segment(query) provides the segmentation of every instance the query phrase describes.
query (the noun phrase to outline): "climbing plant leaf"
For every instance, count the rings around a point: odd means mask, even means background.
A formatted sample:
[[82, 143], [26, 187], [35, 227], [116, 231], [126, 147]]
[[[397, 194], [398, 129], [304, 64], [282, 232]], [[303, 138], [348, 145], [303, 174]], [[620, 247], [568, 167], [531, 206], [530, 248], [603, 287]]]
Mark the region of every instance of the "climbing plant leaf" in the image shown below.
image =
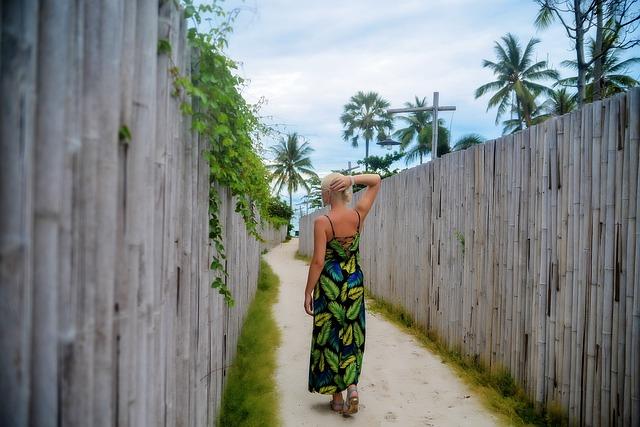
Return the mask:
[[[235, 212], [241, 214], [249, 234], [262, 241], [258, 228], [263, 220], [273, 222], [267, 209], [270, 200], [268, 171], [260, 155], [262, 137], [270, 132], [269, 128], [260, 121], [258, 113], [262, 100], [254, 105], [247, 103], [241, 94], [245, 84], [244, 80], [235, 74], [237, 64], [227, 56], [223, 49], [227, 47], [227, 37], [230, 32], [237, 12], [224, 10], [219, 0], [196, 5], [193, 0], [181, 0], [185, 19], [189, 19], [190, 27], [187, 32], [189, 47], [198, 54], [193, 58], [190, 70], [180, 70], [172, 60], [170, 42], [164, 39], [158, 40], [158, 54], [168, 54], [170, 64], [168, 70], [173, 79], [173, 96], [179, 97], [181, 113], [190, 116], [191, 128], [207, 144], [202, 156], [209, 166], [209, 230], [208, 235], [215, 251], [210, 264], [212, 270], [226, 277], [224, 232], [219, 215], [221, 187], [227, 188], [235, 201]], [[216, 288], [230, 307], [234, 303], [228, 283], [217, 276], [210, 285]], [[204, 21], [206, 25], [199, 25]]]

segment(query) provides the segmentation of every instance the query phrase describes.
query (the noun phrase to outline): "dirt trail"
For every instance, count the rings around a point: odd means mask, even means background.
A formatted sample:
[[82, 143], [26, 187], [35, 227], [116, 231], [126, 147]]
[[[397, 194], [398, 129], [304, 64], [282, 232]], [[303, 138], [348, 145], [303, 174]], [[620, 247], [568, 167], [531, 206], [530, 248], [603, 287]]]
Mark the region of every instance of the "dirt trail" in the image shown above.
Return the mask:
[[371, 427], [385, 425], [412, 426], [471, 426], [476, 427], [500, 425], [497, 417], [486, 410], [468, 388], [438, 357], [429, 352], [414, 339], [377, 315], [367, 312], [367, 331], [362, 373], [358, 387], [360, 398], [360, 412], [350, 417], [343, 417], [329, 410], [330, 396], [307, 392], [308, 373], [312, 320], [303, 310], [303, 292], [306, 282], [308, 266], [303, 262], [293, 258], [299, 244], [296, 238], [269, 251], [265, 258], [281, 280], [279, 300], [274, 307], [278, 324], [282, 331], [282, 344], [278, 351], [276, 380], [281, 398], [280, 409], [284, 426], [327, 426], [342, 425]]

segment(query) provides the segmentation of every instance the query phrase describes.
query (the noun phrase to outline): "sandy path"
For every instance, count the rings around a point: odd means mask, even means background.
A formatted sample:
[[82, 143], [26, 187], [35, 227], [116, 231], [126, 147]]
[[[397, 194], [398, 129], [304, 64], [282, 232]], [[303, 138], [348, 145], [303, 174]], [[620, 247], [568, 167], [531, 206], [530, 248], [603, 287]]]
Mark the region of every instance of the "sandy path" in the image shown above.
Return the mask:
[[285, 426], [331, 426], [335, 425], [366, 426], [394, 425], [403, 426], [470, 426], [477, 427], [499, 425], [497, 417], [488, 412], [471, 392], [439, 358], [430, 353], [414, 339], [377, 315], [367, 312], [367, 331], [362, 373], [359, 381], [360, 411], [352, 417], [343, 417], [330, 411], [328, 403], [331, 397], [307, 391], [308, 373], [312, 320], [303, 310], [303, 293], [309, 267], [304, 263], [293, 258], [298, 246], [296, 238], [269, 251], [264, 257], [281, 279], [279, 299], [274, 308], [279, 326], [282, 331], [282, 344], [278, 351], [277, 359], [278, 367], [276, 378], [281, 398], [280, 409]]

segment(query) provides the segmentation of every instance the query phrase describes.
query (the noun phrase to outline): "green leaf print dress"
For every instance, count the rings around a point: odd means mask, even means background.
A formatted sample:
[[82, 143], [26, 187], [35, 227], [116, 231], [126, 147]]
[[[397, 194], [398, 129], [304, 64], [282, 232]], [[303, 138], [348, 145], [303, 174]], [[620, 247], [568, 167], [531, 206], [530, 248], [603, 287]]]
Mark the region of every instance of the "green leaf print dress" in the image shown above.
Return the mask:
[[308, 391], [326, 394], [336, 393], [345, 390], [349, 384], [357, 384], [361, 370], [365, 339], [365, 312], [363, 274], [359, 264], [360, 215], [356, 209], [358, 216], [358, 227], [354, 236], [336, 237], [333, 225], [330, 219], [333, 238], [327, 242], [324, 267], [314, 290], [313, 303], [314, 318], [311, 347]]

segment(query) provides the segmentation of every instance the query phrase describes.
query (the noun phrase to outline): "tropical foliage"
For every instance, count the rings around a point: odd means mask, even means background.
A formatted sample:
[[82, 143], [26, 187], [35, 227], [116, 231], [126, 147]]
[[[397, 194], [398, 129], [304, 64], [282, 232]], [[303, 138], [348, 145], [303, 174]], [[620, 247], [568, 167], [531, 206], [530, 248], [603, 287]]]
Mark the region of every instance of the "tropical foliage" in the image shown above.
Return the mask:
[[273, 163], [268, 166], [272, 173], [271, 177], [274, 182], [274, 189], [279, 194], [285, 186], [289, 195], [289, 206], [293, 210], [292, 194], [301, 187], [308, 192], [310, 189], [305, 177], [311, 177], [316, 175], [309, 156], [313, 151], [308, 142], [301, 142], [300, 136], [296, 133], [292, 133], [284, 137], [280, 138], [279, 142], [269, 149], [274, 156]]
[[375, 92], [364, 92], [360, 91], [351, 97], [349, 101], [344, 107], [344, 111], [340, 118], [343, 128], [343, 140], [351, 142], [353, 147], [357, 147], [360, 141], [365, 141], [365, 156], [364, 160], [365, 170], [368, 170], [369, 144], [375, 138], [382, 140], [390, 133], [393, 127], [393, 122], [386, 109], [390, 106], [388, 101], [382, 98]]
[[[417, 159], [421, 165], [423, 161], [423, 157], [431, 152], [433, 125], [433, 114], [429, 111], [415, 111], [406, 116], [399, 116], [398, 119], [406, 126], [395, 131], [394, 135], [399, 141], [403, 150], [410, 147], [406, 153], [405, 158], [407, 164]], [[450, 151], [449, 144], [449, 133], [443, 120], [439, 118], [438, 123], [438, 157], [442, 156]], [[421, 99], [416, 96], [414, 103], [410, 102], [405, 103], [406, 108], [412, 108], [427, 107], [426, 97]]]
[[[222, 238], [222, 224], [219, 217], [220, 200], [217, 186], [224, 186], [230, 190], [236, 201], [235, 210], [243, 217], [248, 233], [260, 238], [258, 230], [259, 218], [269, 218], [267, 208], [270, 201], [268, 172], [259, 154], [261, 137], [270, 130], [260, 122], [257, 114], [259, 106], [248, 104], [241, 95], [245, 80], [233, 74], [237, 64], [223, 52], [235, 15], [226, 11], [217, 3], [195, 5], [192, 0], [183, 0], [185, 18], [190, 19], [192, 26], [187, 33], [190, 46], [198, 53], [198, 65], [187, 73], [172, 64], [169, 70], [174, 80], [174, 90], [172, 95], [181, 99], [181, 113], [191, 116], [191, 126], [208, 145], [203, 155], [209, 165], [209, 179], [211, 183], [209, 194], [209, 237], [216, 251], [211, 260], [210, 268], [224, 274], [215, 274], [211, 285], [219, 290], [230, 306], [234, 302], [230, 291], [225, 284], [225, 250]], [[170, 54], [172, 48], [168, 40], [160, 40], [158, 44], [158, 55]], [[205, 31], [198, 28], [205, 19], [207, 23]], [[251, 169], [251, 174], [242, 172]]]
[[[560, 24], [570, 41], [572, 49], [576, 54], [572, 63], [577, 75], [574, 81], [577, 92], [576, 96], [578, 105], [582, 105], [591, 100], [599, 100], [607, 95], [604, 78], [606, 57], [612, 53], [634, 48], [640, 45], [640, 39], [636, 36], [640, 23], [640, 16], [638, 12], [640, 1], [636, 0], [591, 0], [587, 1], [569, 0], [533, 0], [538, 4], [539, 8], [534, 21], [537, 28], [542, 29], [550, 27], [554, 22]], [[587, 96], [587, 82], [589, 78], [588, 74], [591, 74], [591, 93]], [[589, 40], [588, 33], [595, 33], [595, 38]], [[586, 58], [586, 52], [590, 47], [591, 53], [590, 58]]]
[[[400, 150], [395, 152], [386, 154], [385, 156], [369, 156], [368, 160], [369, 162], [369, 172], [380, 174], [381, 178], [385, 178], [394, 175], [398, 173], [397, 169], [390, 170], [392, 163], [402, 158], [406, 154]], [[359, 165], [363, 163], [363, 161], [358, 161]]]
[[310, 189], [308, 193], [303, 197], [303, 203], [308, 204], [308, 208], [313, 209], [322, 207], [321, 184], [320, 178], [316, 175], [311, 177], [307, 180], [307, 185], [308, 183]]
[[[640, 64], [640, 57], [632, 57], [625, 60], [621, 60], [619, 53], [616, 49], [609, 49], [601, 57], [602, 65], [600, 80], [601, 97], [605, 98], [627, 90], [640, 84], [637, 80], [627, 74], [629, 67], [636, 64]], [[586, 68], [586, 79], [585, 98], [585, 102], [593, 102], [596, 82], [594, 78], [594, 64]], [[557, 81], [559, 85], [573, 87], [577, 87], [578, 77], [575, 76]], [[597, 53], [596, 43], [594, 39], [590, 39], [589, 50], [589, 63]], [[576, 72], [578, 67], [577, 60], [565, 60], [560, 64]], [[610, 34], [605, 37], [604, 43], [610, 45], [615, 44], [615, 40], [608, 40], [615, 35]]]
[[[549, 100], [541, 101], [537, 101], [542, 97], [537, 97], [531, 102], [530, 125], [528, 126], [538, 125], [552, 116], [547, 112], [548, 106], [552, 104]], [[503, 134], [515, 133], [528, 127], [523, 121], [517, 118], [518, 117], [515, 105], [511, 105], [512, 111], [511, 118], [503, 121]]]
[[283, 225], [288, 224], [293, 216], [293, 211], [291, 207], [277, 197], [271, 197], [267, 209], [270, 217], [277, 221], [279, 225]]
[[557, 116], [572, 112], [577, 106], [577, 102], [576, 95], [571, 93], [565, 88], [561, 88], [553, 91], [543, 105], [543, 107], [548, 114]]
[[464, 135], [458, 139], [453, 148], [453, 151], [460, 151], [468, 148], [474, 145], [481, 144], [485, 142], [485, 138], [478, 134], [474, 133]]
[[502, 43], [496, 41], [494, 48], [497, 61], [483, 60], [483, 66], [493, 71], [497, 79], [481, 86], [475, 91], [475, 97], [478, 98], [489, 93], [493, 93], [488, 102], [487, 110], [497, 107], [496, 125], [507, 112], [512, 112], [512, 120], [517, 120], [518, 124], [514, 127], [512, 122], [510, 128], [517, 128], [528, 127], [533, 124], [536, 110], [536, 98], [542, 94], [549, 94], [553, 91], [540, 82], [551, 79], [557, 80], [559, 76], [558, 72], [549, 68], [546, 61], [533, 62], [534, 48], [541, 41], [533, 37], [523, 49], [516, 36], [510, 33], [501, 38]]

